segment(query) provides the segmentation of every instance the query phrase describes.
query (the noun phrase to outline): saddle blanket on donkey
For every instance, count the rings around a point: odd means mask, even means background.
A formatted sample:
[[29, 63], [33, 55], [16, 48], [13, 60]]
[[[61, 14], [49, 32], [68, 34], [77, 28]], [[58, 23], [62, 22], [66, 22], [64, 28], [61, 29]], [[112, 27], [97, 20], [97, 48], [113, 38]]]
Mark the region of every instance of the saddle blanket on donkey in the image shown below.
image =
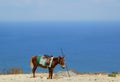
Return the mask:
[[51, 67], [52, 61], [53, 61], [53, 57], [45, 55], [41, 55], [43, 56], [37, 56], [37, 62], [36, 60], [37, 64], [42, 64], [40, 65]]

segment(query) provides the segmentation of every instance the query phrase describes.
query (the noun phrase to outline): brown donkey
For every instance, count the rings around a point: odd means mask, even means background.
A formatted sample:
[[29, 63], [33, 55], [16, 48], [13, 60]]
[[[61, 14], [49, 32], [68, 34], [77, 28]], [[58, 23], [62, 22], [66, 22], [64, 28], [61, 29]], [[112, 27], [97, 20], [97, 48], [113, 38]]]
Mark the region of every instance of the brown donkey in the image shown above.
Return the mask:
[[48, 69], [49, 73], [48, 79], [52, 79], [53, 71], [57, 64], [60, 64], [63, 69], [65, 68], [64, 57], [58, 56], [60, 57], [54, 57], [52, 63], [51, 62], [51, 67], [45, 66], [44, 66], [41, 64], [37, 63], [37, 57], [39, 56], [33, 56], [30, 61], [30, 65], [32, 69], [33, 77], [35, 77], [35, 72], [38, 66], [44, 68]]

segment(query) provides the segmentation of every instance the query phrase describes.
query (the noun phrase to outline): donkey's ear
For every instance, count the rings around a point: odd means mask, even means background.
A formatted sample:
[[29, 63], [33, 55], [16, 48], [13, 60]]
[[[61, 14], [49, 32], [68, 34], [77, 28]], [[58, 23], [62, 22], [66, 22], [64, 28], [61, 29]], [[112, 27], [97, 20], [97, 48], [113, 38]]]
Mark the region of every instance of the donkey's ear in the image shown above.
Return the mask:
[[61, 58], [61, 56], [58, 57]]
[[65, 58], [65, 55], [61, 56], [64, 58]]

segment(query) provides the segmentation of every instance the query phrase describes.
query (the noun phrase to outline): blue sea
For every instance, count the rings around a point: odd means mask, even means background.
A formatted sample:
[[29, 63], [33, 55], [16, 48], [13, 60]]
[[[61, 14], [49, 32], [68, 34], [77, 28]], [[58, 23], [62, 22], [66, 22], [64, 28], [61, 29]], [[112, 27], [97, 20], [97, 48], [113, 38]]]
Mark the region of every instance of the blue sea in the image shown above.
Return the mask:
[[[88, 22], [83, 21], [85, 22], [0, 22], [0, 71], [5, 68], [18, 67], [22, 69], [25, 73], [30, 73], [31, 69], [29, 63], [31, 56], [38, 55], [46, 54], [56, 56], [62, 56], [60, 49], [61, 48], [62, 48], [65, 55], [66, 63], [68, 67], [68, 69], [71, 69], [76, 70], [82, 72], [111, 72], [115, 71], [120, 72], [120, 22], [104, 22], [96, 21], [98, 22], [91, 21], [93, 22], [86, 21]], [[58, 65], [55, 69], [55, 71], [62, 71], [63, 69]], [[38, 68], [37, 71], [40, 72], [45, 72], [48, 70]]]

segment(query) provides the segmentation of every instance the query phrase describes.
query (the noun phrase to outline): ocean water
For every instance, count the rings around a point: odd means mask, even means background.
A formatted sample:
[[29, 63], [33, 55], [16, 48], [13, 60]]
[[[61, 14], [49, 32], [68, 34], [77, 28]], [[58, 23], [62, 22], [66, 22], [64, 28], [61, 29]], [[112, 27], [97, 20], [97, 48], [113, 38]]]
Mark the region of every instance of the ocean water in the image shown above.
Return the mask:
[[[65, 55], [66, 61], [66, 63], [69, 69], [73, 69], [82, 72], [96, 72], [100, 71], [105, 72], [111, 72], [116, 71], [120, 72], [120, 22], [0, 22], [0, 71], [5, 68], [15, 67], [19, 67], [20, 68], [26, 73], [32, 72], [29, 63], [31, 56], [45, 54], [47, 54], [55, 56], [60, 56], [62, 55], [60, 49], [61, 48], [62, 48]], [[58, 65], [55, 69], [55, 71], [59, 71], [64, 70]], [[48, 70], [38, 68], [37, 72], [38, 71], [41, 72], [45, 72]]]

